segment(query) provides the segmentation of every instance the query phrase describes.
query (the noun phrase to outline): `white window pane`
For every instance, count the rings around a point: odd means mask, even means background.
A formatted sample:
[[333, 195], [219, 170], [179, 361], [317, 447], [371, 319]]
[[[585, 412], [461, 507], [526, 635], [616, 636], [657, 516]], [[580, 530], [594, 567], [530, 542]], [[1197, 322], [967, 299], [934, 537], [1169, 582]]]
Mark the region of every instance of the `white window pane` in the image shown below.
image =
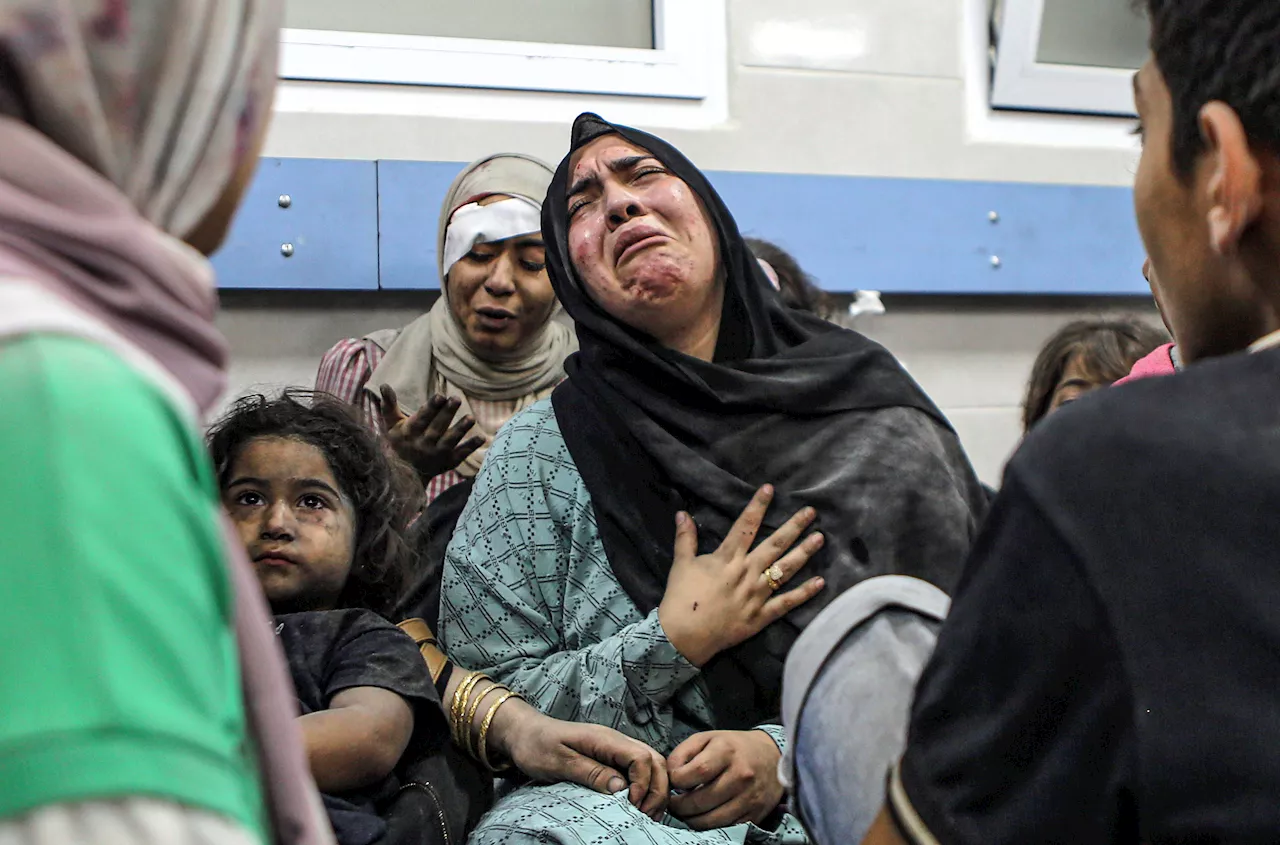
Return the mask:
[[1041, 63], [1136, 69], [1142, 65], [1148, 52], [1148, 25], [1144, 18], [1133, 10], [1128, 0], [1043, 0], [1043, 13], [1037, 59]]
[[654, 49], [652, 0], [478, 0], [286, 0], [286, 25], [290, 28], [432, 36]]

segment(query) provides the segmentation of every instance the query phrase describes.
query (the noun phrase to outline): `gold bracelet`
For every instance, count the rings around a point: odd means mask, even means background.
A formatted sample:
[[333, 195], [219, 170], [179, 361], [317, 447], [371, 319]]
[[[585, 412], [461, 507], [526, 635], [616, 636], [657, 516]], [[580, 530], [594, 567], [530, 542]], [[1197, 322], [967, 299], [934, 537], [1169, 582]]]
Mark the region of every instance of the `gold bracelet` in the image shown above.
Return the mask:
[[471, 688], [484, 677], [482, 673], [476, 672], [470, 672], [463, 680], [456, 689], [454, 694], [450, 712], [450, 718], [452, 734], [456, 744], [462, 746], [464, 742], [464, 736], [465, 724], [462, 719]]
[[511, 764], [505, 764], [500, 768], [493, 766], [487, 758], [487, 738], [493, 720], [499, 708], [509, 699], [513, 697], [520, 697], [518, 694], [508, 689], [489, 709], [480, 727], [477, 756], [482, 765], [491, 772], [496, 773], [509, 768]]
[[472, 734], [475, 717], [481, 703], [493, 690], [501, 686], [486, 676], [484, 677], [491, 682], [491, 686], [485, 688], [477, 694], [474, 687], [469, 694], [468, 705], [461, 730], [464, 740], [463, 748], [471, 755], [475, 756], [475, 748]]
[[448, 715], [451, 732], [456, 740], [457, 734], [457, 726], [460, 716], [458, 712], [460, 707], [461, 694], [463, 693], [465, 687], [475, 673], [468, 673], [464, 675], [455, 689], [450, 706]]
[[466, 711], [477, 686], [489, 677], [477, 671], [473, 678], [469, 678], [469, 682], [463, 693], [458, 711], [456, 728], [459, 747], [467, 748], [470, 744], [469, 737], [471, 723], [466, 717]]

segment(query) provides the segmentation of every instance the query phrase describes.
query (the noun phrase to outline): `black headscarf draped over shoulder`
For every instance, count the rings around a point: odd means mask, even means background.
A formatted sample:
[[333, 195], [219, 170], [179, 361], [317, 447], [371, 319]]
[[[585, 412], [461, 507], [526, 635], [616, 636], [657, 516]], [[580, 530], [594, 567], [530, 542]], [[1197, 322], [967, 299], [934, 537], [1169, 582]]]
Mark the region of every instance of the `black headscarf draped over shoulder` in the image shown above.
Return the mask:
[[[703, 669], [719, 729], [742, 729], [777, 719], [784, 658], [801, 629], [833, 597], [864, 578], [889, 573], [912, 574], [951, 590], [985, 499], [946, 419], [888, 351], [869, 339], [783, 305], [744, 242], [729, 211], [703, 174], [676, 149], [649, 134], [583, 113], [573, 125], [571, 150], [557, 169], [542, 210], [549, 276], [561, 303], [576, 322], [581, 351], [566, 361], [567, 380], [552, 395], [553, 406], [568, 448], [590, 494], [605, 553], [620, 584], [645, 615], [661, 603], [671, 565], [676, 511], [690, 511], [698, 526], [700, 554], [716, 549], [757, 488], [769, 482], [778, 490], [760, 535], [761, 540], [806, 504], [816, 508], [825, 546], [791, 584], [820, 573], [828, 583], [822, 595], [746, 642], [717, 656]], [[567, 192], [572, 152], [606, 134], [615, 134], [650, 153], [700, 197], [716, 233], [726, 289], [715, 359], [709, 363], [670, 349], [607, 314], [589, 295], [569, 256]]]

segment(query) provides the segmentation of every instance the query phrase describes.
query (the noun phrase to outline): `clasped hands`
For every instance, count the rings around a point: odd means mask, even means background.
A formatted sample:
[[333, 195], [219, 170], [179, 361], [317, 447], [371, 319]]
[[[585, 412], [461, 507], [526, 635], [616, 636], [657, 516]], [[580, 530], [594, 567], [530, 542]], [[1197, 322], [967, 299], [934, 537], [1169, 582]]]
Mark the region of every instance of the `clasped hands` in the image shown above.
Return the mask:
[[668, 811], [694, 830], [706, 830], [751, 822], [760, 823], [776, 811], [785, 793], [776, 775], [780, 752], [772, 737], [762, 730], [702, 732], [686, 739], [666, 759], [646, 744], [603, 726], [534, 718], [525, 730], [512, 731], [509, 752], [514, 764], [533, 779], [546, 782], [571, 781], [609, 795], [626, 791], [628, 801], [648, 817], [660, 822]]

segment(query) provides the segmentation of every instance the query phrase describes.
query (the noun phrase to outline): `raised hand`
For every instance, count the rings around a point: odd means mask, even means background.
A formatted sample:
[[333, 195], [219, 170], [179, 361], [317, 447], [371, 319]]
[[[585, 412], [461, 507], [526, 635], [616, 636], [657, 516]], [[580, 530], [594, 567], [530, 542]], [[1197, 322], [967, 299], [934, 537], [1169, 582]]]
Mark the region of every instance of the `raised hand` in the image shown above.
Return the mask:
[[659, 620], [671, 644], [695, 666], [702, 666], [716, 654], [746, 640], [776, 620], [813, 598], [824, 586], [822, 578], [812, 578], [791, 591], [777, 591], [823, 546], [823, 535], [815, 532], [797, 546], [796, 541], [817, 516], [812, 508], [802, 509], [756, 548], [751, 549], [773, 496], [773, 488], [767, 485], [756, 493], [716, 552], [697, 556], [697, 531], [689, 514], [678, 513], [673, 565], [659, 610]]
[[457, 399], [447, 398], [438, 394], [433, 396], [413, 416], [406, 416], [400, 409], [394, 389], [385, 384], [380, 386], [381, 400], [381, 411], [389, 443], [398, 456], [413, 467], [424, 484], [436, 476], [455, 468], [485, 442], [479, 435], [462, 442], [462, 438], [474, 425], [474, 420], [466, 415], [455, 425], [449, 427], [460, 405]]

